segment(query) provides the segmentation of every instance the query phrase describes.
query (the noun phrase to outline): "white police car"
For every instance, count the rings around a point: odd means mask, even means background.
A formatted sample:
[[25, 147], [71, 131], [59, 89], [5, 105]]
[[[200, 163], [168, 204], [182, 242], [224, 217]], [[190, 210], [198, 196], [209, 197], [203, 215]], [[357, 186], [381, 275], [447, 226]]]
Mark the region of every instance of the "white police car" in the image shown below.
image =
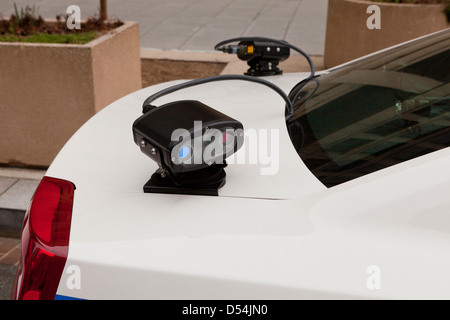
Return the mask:
[[[450, 298], [450, 30], [444, 30], [365, 57], [310, 77], [306, 74], [285, 74], [264, 78], [288, 94], [294, 108], [286, 110], [280, 94], [258, 84], [236, 80], [207, 83], [159, 97], [157, 105], [166, 107], [173, 102], [196, 100], [212, 114], [209, 124], [203, 122], [197, 131], [184, 127], [190, 136], [216, 127], [224, 142], [228, 139], [226, 129], [239, 127], [218, 125], [222, 116], [243, 125], [243, 145], [233, 144], [233, 153], [227, 153], [227, 166], [221, 165], [219, 183], [202, 187], [202, 178], [191, 182], [197, 169], [211, 177], [206, 171], [220, 164], [201, 160], [193, 172], [189, 163], [181, 163], [188, 172], [177, 170], [173, 157], [188, 158], [196, 152], [191, 145], [178, 145], [179, 140], [168, 139], [172, 117], [180, 120], [181, 111], [166, 114], [136, 135], [131, 126], [139, 117], [162, 111], [152, 107], [142, 116], [142, 103], [151, 95], [180, 82], [161, 84], [140, 90], [113, 103], [88, 121], [68, 142], [51, 165], [36, 192], [25, 218], [22, 242], [22, 256], [13, 291], [13, 299], [245, 299]], [[185, 117], [190, 120], [207, 119], [195, 113]], [[152, 174], [157, 181], [143, 192]], [[209, 144], [200, 139], [200, 152]]]

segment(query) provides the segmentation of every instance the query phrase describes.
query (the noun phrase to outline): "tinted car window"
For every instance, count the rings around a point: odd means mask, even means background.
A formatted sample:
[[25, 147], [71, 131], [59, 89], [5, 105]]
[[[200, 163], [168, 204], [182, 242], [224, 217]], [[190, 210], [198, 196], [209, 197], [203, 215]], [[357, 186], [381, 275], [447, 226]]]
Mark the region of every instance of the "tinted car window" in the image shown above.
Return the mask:
[[288, 127], [291, 139], [300, 157], [317, 178], [330, 187], [422, 155], [450, 146], [450, 30], [439, 33], [363, 59], [333, 70], [310, 81], [299, 90], [293, 90], [289, 96], [295, 101], [295, 113], [288, 123]]

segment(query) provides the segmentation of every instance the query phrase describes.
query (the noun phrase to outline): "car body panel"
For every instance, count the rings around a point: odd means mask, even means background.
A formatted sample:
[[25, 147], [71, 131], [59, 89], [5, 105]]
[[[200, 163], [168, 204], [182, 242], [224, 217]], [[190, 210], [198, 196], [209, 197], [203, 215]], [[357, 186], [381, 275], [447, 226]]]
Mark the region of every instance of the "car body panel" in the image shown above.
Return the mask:
[[[57, 295], [88, 299], [304, 299], [387, 298], [399, 299], [450, 298], [450, 257], [448, 250], [450, 243], [450, 148], [446, 148], [367, 175], [328, 189], [315, 178], [297, 155], [286, 130], [282, 99], [274, 93], [255, 84], [233, 81], [205, 85], [181, 91], [160, 99], [157, 104], [184, 99], [196, 99], [242, 122], [245, 129], [276, 129], [279, 133], [280, 158], [278, 173], [271, 175], [261, 175], [262, 164], [229, 164], [226, 169], [227, 181], [217, 197], [188, 195], [144, 194], [141, 188], [158, 167], [133, 142], [131, 128], [133, 122], [141, 113], [142, 102], [151, 94], [178, 81], [146, 88], [116, 101], [88, 121], [68, 142], [49, 169], [47, 175], [71, 181], [76, 185], [68, 258]], [[268, 78], [287, 92], [306, 74], [287, 74]], [[76, 266], [80, 272], [79, 286], [70, 286], [73, 276], [71, 266]]]
[[[279, 164], [273, 163], [273, 169], [279, 169], [277, 174], [261, 174], [265, 169], [271, 173], [270, 163], [263, 163], [270, 155], [270, 150], [262, 151], [256, 148], [258, 161], [248, 164], [251, 156], [243, 154], [247, 164], [229, 165], [227, 169], [227, 184], [218, 192], [222, 196], [231, 196], [261, 198], [287, 198], [301, 194], [311, 193], [325, 188], [311, 173], [298, 156], [290, 141], [284, 120], [284, 102], [274, 91], [266, 89], [261, 90], [261, 85], [239, 81], [228, 81], [217, 83], [212, 83], [178, 92], [158, 100], [159, 105], [172, 101], [198, 98], [202, 102], [244, 123], [244, 131], [248, 128], [255, 132], [263, 130], [261, 135], [270, 141], [272, 132], [279, 135], [280, 156], [273, 157]], [[46, 174], [56, 176], [65, 175], [80, 188], [108, 191], [141, 192], [143, 186], [157, 168], [156, 164], [145, 156], [133, 142], [131, 126], [134, 120], [142, 114], [142, 102], [151, 94], [178, 81], [143, 89], [118, 100], [100, 112], [79, 129], [57, 156]], [[304, 74], [290, 74], [282, 77], [275, 77], [271, 80], [288, 92], [293, 85], [303, 78]], [[238, 157], [250, 148], [242, 148], [236, 154], [236, 163], [240, 161]], [[291, 179], [290, 185], [284, 182]]]

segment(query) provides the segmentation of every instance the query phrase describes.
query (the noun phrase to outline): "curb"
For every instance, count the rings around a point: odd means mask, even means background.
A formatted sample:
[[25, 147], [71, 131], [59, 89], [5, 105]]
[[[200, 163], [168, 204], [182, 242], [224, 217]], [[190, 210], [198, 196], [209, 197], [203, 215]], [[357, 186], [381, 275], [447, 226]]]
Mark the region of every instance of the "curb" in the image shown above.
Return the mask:
[[[246, 62], [238, 59], [236, 55], [223, 53], [215, 51], [191, 51], [165, 50], [146, 48], [141, 48], [141, 59], [169, 61], [180, 62], [180, 61], [187, 62], [218, 63], [223, 63], [225, 66], [220, 74], [242, 74], [247, 71], [248, 67]], [[284, 73], [299, 72], [306, 72], [310, 71], [308, 63], [304, 57], [292, 51], [290, 57], [279, 64]], [[316, 68], [316, 71], [324, 70], [324, 61], [323, 56], [310, 56]]]

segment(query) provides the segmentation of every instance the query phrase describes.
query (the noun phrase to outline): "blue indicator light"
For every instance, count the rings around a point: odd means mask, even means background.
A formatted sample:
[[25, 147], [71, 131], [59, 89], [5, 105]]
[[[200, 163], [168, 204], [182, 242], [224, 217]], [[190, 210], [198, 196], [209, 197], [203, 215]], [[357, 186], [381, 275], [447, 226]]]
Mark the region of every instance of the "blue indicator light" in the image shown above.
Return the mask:
[[190, 152], [190, 148], [187, 146], [185, 146], [180, 149], [179, 154], [180, 159], [184, 159], [189, 156]]

